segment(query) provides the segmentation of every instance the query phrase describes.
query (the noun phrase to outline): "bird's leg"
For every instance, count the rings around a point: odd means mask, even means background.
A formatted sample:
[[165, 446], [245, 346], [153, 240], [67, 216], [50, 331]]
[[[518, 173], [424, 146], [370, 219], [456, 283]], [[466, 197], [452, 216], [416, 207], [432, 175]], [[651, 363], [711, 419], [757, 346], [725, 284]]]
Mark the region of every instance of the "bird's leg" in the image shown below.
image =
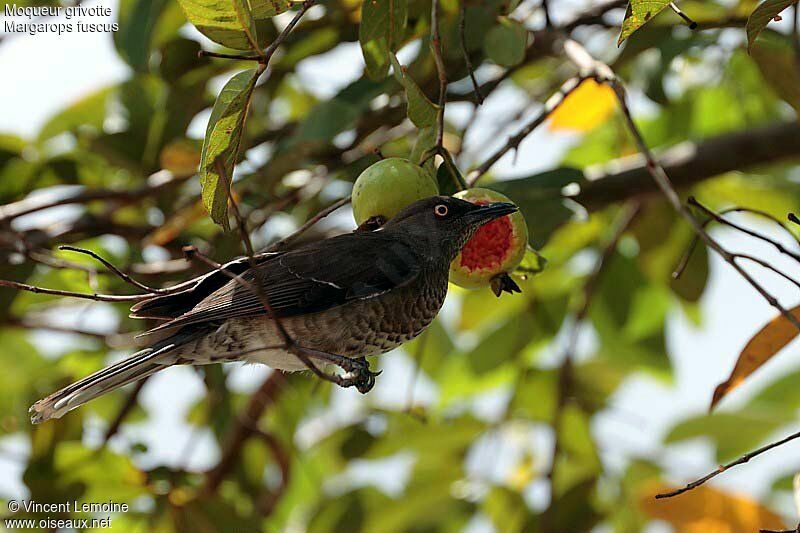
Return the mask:
[[[333, 382], [344, 388], [354, 386], [361, 394], [366, 394], [374, 387], [375, 379], [381, 372], [372, 372], [365, 358], [354, 359], [336, 354], [308, 348], [293, 343], [288, 346], [288, 351], [298, 356], [312, 372], [322, 379]], [[328, 374], [319, 369], [309, 358], [316, 359], [337, 365], [345, 371], [344, 375]]]

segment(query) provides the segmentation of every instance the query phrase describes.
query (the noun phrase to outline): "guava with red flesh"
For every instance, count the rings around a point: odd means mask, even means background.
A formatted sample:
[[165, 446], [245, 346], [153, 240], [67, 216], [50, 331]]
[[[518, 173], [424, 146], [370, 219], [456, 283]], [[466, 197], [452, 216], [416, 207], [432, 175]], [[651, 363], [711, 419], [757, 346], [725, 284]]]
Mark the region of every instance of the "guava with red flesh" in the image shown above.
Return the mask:
[[[464, 246], [450, 267], [450, 281], [462, 287], [472, 289], [496, 285], [500, 287], [506, 284], [507, 275], [519, 266], [525, 254], [528, 237], [528, 229], [523, 215], [518, 211], [511, 214], [492, 221], [480, 227]], [[512, 202], [509, 198], [498, 192], [482, 188], [473, 188], [455, 193], [455, 197], [480, 205], [496, 202]]]

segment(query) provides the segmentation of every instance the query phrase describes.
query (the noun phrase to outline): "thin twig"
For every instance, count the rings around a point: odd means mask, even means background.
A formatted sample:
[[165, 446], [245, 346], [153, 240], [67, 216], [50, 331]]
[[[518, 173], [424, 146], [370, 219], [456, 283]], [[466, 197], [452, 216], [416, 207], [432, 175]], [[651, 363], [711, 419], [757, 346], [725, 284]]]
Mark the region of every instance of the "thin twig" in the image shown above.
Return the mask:
[[154, 288], [146, 285], [134, 279], [130, 276], [99, 255], [92, 251], [87, 249], [66, 245], [61, 245], [57, 249], [71, 251], [88, 255], [100, 262], [111, 272], [127, 283], [153, 294], [166, 294], [171, 293], [169, 289]]
[[96, 301], [113, 302], [128, 302], [141, 300], [152, 297], [152, 294], [126, 295], [118, 295], [79, 293], [71, 291], [44, 288], [22, 283], [0, 279], [0, 286], [41, 294], [70, 297], [85, 299]]
[[800, 321], [783, 306], [745, 270], [733, 260], [732, 254], [726, 250], [706, 232], [702, 225], [682, 202], [663, 168], [658, 164], [650, 151], [632, 117], [630, 110], [627, 105], [625, 89], [616, 78], [611, 83], [621, 107], [628, 127], [635, 140], [639, 151], [645, 156], [647, 163], [646, 168], [671, 205], [684, 219], [688, 221], [696, 233], [705, 244], [719, 254], [723, 260], [732, 266], [771, 306], [777, 310], [800, 331]]
[[781, 227], [794, 241], [800, 245], [800, 240], [789, 228], [789, 227], [776, 217], [764, 211], [748, 207], [736, 206], [719, 211], [718, 214], [721, 216], [732, 213], [744, 213], [756, 215], [767, 219], [775, 223]]
[[[632, 116], [627, 100], [625, 88], [613, 72], [607, 65], [596, 60], [577, 42], [569, 40], [564, 44], [565, 55], [584, 72], [594, 72], [600, 81], [606, 82], [613, 88], [629, 130], [635, 141], [639, 151], [645, 159], [648, 172], [673, 208], [691, 225], [695, 233], [707, 246], [715, 251], [751, 285], [771, 306], [775, 308], [791, 323], [800, 330], [800, 321], [784, 307], [735, 261], [734, 256], [709, 235], [703, 224], [694, 217], [687, 206], [682, 203], [666, 172], [653, 156]], [[676, 491], [656, 496], [661, 498], [673, 496], [688, 491], [733, 466], [746, 462], [757, 455], [800, 436], [800, 432], [787, 438], [759, 449], [743, 456], [738, 460], [721, 467], [716, 471]]]
[[34, 262], [56, 269], [65, 269], [82, 271], [90, 275], [94, 275], [98, 272], [95, 267], [69, 261], [55, 256], [50, 250], [44, 249], [36, 249], [28, 246], [24, 234], [18, 234], [21, 242], [25, 248], [25, 254], [27, 258]]
[[657, 494], [655, 497], [657, 499], [670, 498], [691, 490], [701, 485], [720, 474], [735, 466], [746, 463], [755, 457], [772, 449], [780, 446], [800, 437], [800, 432], [796, 432], [778, 441], [766, 445], [753, 451], [747, 453], [735, 460], [719, 467], [715, 470], [704, 476], [688, 484], [683, 487], [669, 492]]
[[748, 254], [738, 253], [733, 253], [732, 256], [734, 260], [741, 259], [753, 262], [771, 271], [800, 288], [800, 282], [799, 282], [787, 274], [776, 268], [766, 261], [757, 257]]
[[[741, 227], [721, 217], [727, 214], [734, 213], [746, 213], [756, 215], [767, 219], [775, 223], [780, 227], [796, 242], [800, 243], [795, 235], [785, 224], [769, 213], [755, 209], [739, 206], [725, 209], [716, 213], [703, 206], [693, 197], [689, 197], [688, 202], [689, 204], [699, 208], [706, 213], [710, 213], [715, 216], [710, 215], [702, 224], [705, 229], [713, 220], [734, 228], [741, 231]], [[677, 279], [681, 276], [687, 265], [699, 241], [699, 237], [695, 234], [672, 274], [672, 279]], [[787, 250], [784, 252], [784, 248], [782, 244], [764, 235], [748, 229], [745, 233], [775, 246], [778, 250], [791, 256], [792, 252]]]
[[[780, 242], [760, 233], [742, 226], [726, 219], [703, 205], [694, 197], [690, 196], [687, 200], [687, 204], [697, 208], [710, 218], [719, 223], [730, 227], [738, 231], [768, 243], [775, 247], [781, 253], [790, 257], [796, 261], [800, 262], [800, 254], [792, 251], [787, 248]], [[759, 214], [772, 218], [771, 216], [765, 213], [757, 212]], [[787, 232], [790, 231], [786, 227]]]
[[669, 7], [681, 18], [686, 22], [689, 28], [693, 30], [697, 28], [698, 24], [682, 11], [674, 2], [670, 2]]
[[569, 94], [573, 92], [587, 77], [575, 77], [566, 81], [556, 93], [547, 100], [542, 111], [516, 134], [509, 138], [505, 145], [500, 148], [480, 165], [468, 173], [466, 181], [467, 185], [471, 187], [504, 155], [509, 151], [513, 149], [517, 149], [520, 143], [535, 129], [547, 120], [548, 117], [553, 113]]
[[289, 23], [281, 32], [272, 43], [271, 43], [262, 51], [258, 49], [258, 55], [242, 54], [231, 54], [200, 50], [197, 57], [210, 57], [233, 60], [255, 61], [266, 66], [277, 49], [286, 39], [309, 8], [315, 4], [317, 0], [306, 0], [300, 5], [300, 9]]
[[263, 54], [262, 63], [268, 64], [272, 56], [280, 45], [282, 44], [293, 30], [303, 16], [316, 2], [316, 0], [305, 0], [301, 5], [299, 10], [294, 17], [280, 33], [272, 43], [265, 49]]
[[297, 239], [302, 234], [313, 226], [319, 221], [350, 202], [351, 200], [350, 195], [337, 201], [319, 212], [296, 230], [294, 232], [269, 246], [265, 251], [266, 253], [277, 251], [286, 247]]
[[442, 55], [440, 34], [439, 27], [439, 0], [431, 0], [431, 22], [430, 47], [433, 55], [439, 82], [439, 94], [437, 114], [437, 129], [436, 145], [439, 150], [443, 150], [444, 122], [444, 117], [447, 93], [447, 82], [446, 71]]
[[216, 169], [218, 174], [223, 181], [227, 196], [237, 222], [237, 227], [248, 258], [251, 264], [251, 268], [255, 268], [254, 251], [250, 237], [246, 227], [246, 221], [242, 216], [233, 194], [231, 181], [228, 176], [221, 159], [216, 159], [215, 162]]
[[484, 100], [481, 90], [474, 73], [474, 69], [472, 63], [466, 44], [466, 2], [462, 0], [459, 4], [459, 35], [461, 51], [472, 83], [477, 107], [482, 104]]

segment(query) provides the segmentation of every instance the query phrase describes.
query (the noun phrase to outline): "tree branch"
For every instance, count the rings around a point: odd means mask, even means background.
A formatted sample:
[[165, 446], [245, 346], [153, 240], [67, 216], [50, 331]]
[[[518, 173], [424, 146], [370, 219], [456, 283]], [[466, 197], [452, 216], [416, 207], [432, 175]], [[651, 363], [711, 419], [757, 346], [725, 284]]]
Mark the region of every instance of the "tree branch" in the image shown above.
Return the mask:
[[[800, 125], [796, 121], [768, 125], [763, 127], [722, 135], [698, 142], [685, 142], [666, 150], [657, 160], [670, 177], [674, 186], [684, 188], [725, 173], [800, 158]], [[599, 210], [609, 205], [634, 196], [652, 193], [659, 188], [650, 176], [645, 157], [638, 155], [613, 161], [586, 171], [588, 181], [582, 184], [580, 192], [572, 198], [591, 211]]]
[[127, 204], [158, 193], [168, 188], [182, 183], [192, 176], [173, 176], [170, 172], [162, 170], [150, 176], [148, 184], [135, 189], [125, 190], [103, 189], [81, 190], [65, 197], [54, 200], [39, 197], [27, 198], [13, 203], [0, 206], [0, 223], [7, 222], [24, 215], [59, 206], [75, 204], [87, 204], [92, 201], [107, 200], [112, 200]]

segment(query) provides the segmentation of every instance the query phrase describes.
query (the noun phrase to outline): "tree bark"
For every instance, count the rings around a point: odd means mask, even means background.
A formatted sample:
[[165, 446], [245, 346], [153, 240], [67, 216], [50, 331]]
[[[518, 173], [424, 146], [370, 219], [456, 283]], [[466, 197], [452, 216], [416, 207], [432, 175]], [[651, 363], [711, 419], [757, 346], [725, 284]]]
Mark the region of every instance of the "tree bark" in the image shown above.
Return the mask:
[[[796, 122], [774, 124], [756, 129], [722, 135], [700, 142], [684, 142], [665, 151], [657, 158], [676, 188], [685, 188], [704, 180], [730, 171], [745, 170], [755, 166], [776, 163], [800, 158], [800, 125]], [[615, 202], [656, 191], [657, 187], [649, 174], [643, 157], [638, 155], [613, 161], [596, 169], [586, 169], [587, 181], [581, 187], [581, 191], [573, 198], [590, 211], [595, 211]]]

